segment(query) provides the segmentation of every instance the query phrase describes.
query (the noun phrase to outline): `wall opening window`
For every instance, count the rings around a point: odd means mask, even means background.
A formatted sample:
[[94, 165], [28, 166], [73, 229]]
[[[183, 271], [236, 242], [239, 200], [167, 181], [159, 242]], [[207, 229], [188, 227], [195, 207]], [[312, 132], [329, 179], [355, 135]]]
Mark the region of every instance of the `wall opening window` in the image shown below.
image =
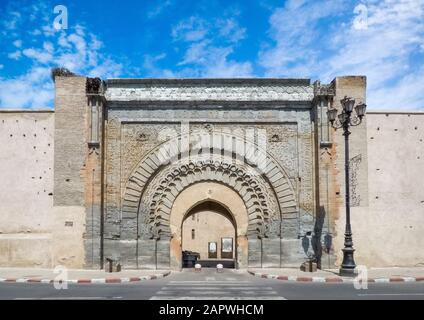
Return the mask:
[[195, 229], [192, 229], [191, 232], [191, 238], [194, 239], [195, 239]]

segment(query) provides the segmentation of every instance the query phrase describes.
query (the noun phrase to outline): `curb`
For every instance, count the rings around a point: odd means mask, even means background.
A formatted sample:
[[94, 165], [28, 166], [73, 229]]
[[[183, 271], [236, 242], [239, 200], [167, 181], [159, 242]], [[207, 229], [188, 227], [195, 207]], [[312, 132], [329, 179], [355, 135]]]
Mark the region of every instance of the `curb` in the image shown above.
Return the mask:
[[[261, 273], [250, 271], [247, 272], [254, 276], [262, 278], [270, 279], [274, 279], [286, 281], [301, 282], [309, 282], [332, 283], [353, 283], [355, 280], [355, 278], [344, 278], [335, 276], [331, 277], [316, 277], [294, 276], [274, 275]], [[404, 282], [417, 282], [424, 281], [424, 277], [400, 277], [396, 277], [382, 278], [368, 278], [368, 283], [390, 283], [397, 282], [395, 283]]]
[[[89, 279], [85, 278], [81, 279], [76, 279], [58, 280], [59, 283], [65, 282], [73, 284], [114, 284], [123, 283], [138, 282], [148, 280], [153, 280], [163, 278], [167, 276], [172, 272], [169, 271], [164, 273], [144, 276], [139, 277], [121, 278], [97, 278]], [[55, 281], [51, 279], [27, 278], [0, 278], [0, 283], [45, 283], [49, 284]]]

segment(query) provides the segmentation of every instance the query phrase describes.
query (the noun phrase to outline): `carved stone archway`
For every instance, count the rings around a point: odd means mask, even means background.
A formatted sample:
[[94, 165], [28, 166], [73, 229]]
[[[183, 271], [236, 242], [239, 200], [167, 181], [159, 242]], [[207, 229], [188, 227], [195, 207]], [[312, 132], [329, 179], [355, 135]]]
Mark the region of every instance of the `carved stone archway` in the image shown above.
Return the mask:
[[204, 202], [209, 201], [216, 202], [225, 208], [231, 215], [235, 223], [237, 239], [236, 240], [237, 256], [236, 268], [247, 268], [248, 256], [247, 238], [248, 228], [248, 218], [246, 206], [242, 198], [234, 191], [230, 188], [220, 183], [214, 182], [199, 182], [185, 189], [178, 195], [173, 204], [170, 216], [170, 225], [172, 235], [170, 245], [170, 260], [171, 268], [176, 269], [181, 269], [181, 230], [183, 221], [187, 213], [193, 208]]
[[[263, 152], [266, 165], [260, 170], [248, 161], [241, 161], [242, 157], [234, 150], [223, 148], [206, 153], [199, 154], [190, 148], [189, 157], [181, 147], [182, 136], [168, 141], [166, 146], [160, 145], [153, 150], [143, 159], [139, 163], [132, 173], [126, 186], [121, 209], [123, 219], [122, 228], [126, 239], [137, 239], [136, 255], [149, 256], [153, 250], [156, 254], [155, 265], [162, 268], [171, 266], [178, 267], [178, 263], [172, 260], [177, 256], [172, 253], [176, 235], [172, 231], [171, 217], [174, 204], [180, 194], [195, 184], [213, 182], [222, 185], [240, 198], [246, 210], [246, 218], [247, 222], [246, 231], [242, 234], [245, 245], [238, 246], [247, 254], [240, 254], [239, 266], [247, 266], [248, 255], [247, 250], [247, 239], [254, 239], [271, 238], [279, 241], [284, 235], [285, 224], [281, 222], [285, 218], [294, 218], [298, 210], [295, 192], [290, 180], [281, 166], [267, 153]], [[256, 145], [246, 140], [242, 140], [248, 152], [260, 148]], [[174, 159], [168, 163], [162, 159]], [[239, 137], [232, 137], [233, 141], [239, 139]], [[150, 240], [155, 240], [154, 245]], [[277, 252], [271, 255], [281, 254]]]
[[[276, 230], [266, 229], [266, 222], [279, 215], [276, 199], [268, 191], [269, 187], [266, 182], [261, 176], [256, 174], [243, 164], [239, 163], [232, 163], [230, 159], [222, 158], [218, 160], [199, 158], [179, 161], [165, 169], [151, 180], [143, 195], [138, 212], [139, 220], [148, 222], [151, 227], [149, 231], [152, 237], [158, 238], [169, 237], [171, 232], [169, 221], [172, 206], [179, 193], [193, 184], [206, 181], [218, 182], [227, 186], [241, 197], [247, 209], [248, 225], [247, 234], [261, 237], [270, 232], [280, 233]], [[140, 230], [140, 234], [147, 230]]]

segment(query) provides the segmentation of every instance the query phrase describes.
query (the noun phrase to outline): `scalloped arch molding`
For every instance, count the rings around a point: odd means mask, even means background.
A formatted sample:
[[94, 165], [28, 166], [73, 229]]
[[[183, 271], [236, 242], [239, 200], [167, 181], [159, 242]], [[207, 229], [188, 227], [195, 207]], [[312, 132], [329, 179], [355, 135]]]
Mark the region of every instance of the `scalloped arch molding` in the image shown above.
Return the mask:
[[[172, 234], [171, 215], [174, 202], [183, 191], [191, 186], [204, 182], [213, 182], [221, 184], [232, 190], [243, 201], [246, 211], [248, 224], [245, 233], [236, 235], [246, 237], [252, 241], [259, 239], [280, 239], [285, 237], [284, 219], [292, 219], [297, 217], [298, 208], [294, 189], [284, 169], [265, 151], [252, 142], [233, 135], [230, 138], [233, 143], [221, 145], [217, 148], [211, 148], [196, 144], [184, 149], [184, 142], [193, 138], [193, 133], [189, 135], [182, 135], [168, 141], [156, 147], [141, 160], [131, 174], [126, 185], [122, 205], [123, 228], [126, 240], [145, 240], [154, 239], [162, 244], [165, 248], [162, 253], [162, 257], [155, 259], [162, 261], [165, 266], [171, 263], [166, 257], [172, 250], [167, 247], [166, 243], [171, 243], [171, 239], [176, 235]], [[260, 159], [266, 163], [252, 165], [252, 156], [260, 153], [264, 155]], [[143, 248], [138, 246], [136, 256], [143, 254]], [[131, 227], [136, 219], [137, 228]], [[229, 137], [227, 133], [221, 140]], [[234, 145], [243, 146], [234, 148]], [[216, 136], [220, 133], [212, 133]]]

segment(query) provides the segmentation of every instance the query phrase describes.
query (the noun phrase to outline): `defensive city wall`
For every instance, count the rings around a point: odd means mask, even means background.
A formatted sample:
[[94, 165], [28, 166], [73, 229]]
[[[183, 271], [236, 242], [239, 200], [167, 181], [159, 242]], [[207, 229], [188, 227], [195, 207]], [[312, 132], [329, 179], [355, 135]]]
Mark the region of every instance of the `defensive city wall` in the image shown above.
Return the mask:
[[[310, 255], [317, 257], [321, 268], [331, 268], [341, 264], [345, 224], [344, 203], [344, 145], [342, 133], [331, 128], [326, 117], [327, 108], [341, 108], [340, 101], [346, 95], [366, 104], [366, 78], [362, 76], [337, 77], [330, 84], [312, 83], [307, 79], [112, 79], [104, 81], [78, 76], [56, 75], [55, 80], [55, 110], [0, 110], [0, 266], [39, 267], [102, 268], [106, 258], [118, 259], [126, 268], [152, 268], [179, 269], [181, 265], [181, 223], [189, 210], [206, 200], [218, 203], [231, 213], [237, 226], [236, 267], [298, 267]], [[350, 151], [352, 226], [356, 263], [370, 267], [424, 265], [424, 178], [424, 113], [389, 111], [368, 111], [362, 124], [352, 129]], [[231, 141], [200, 151], [193, 146], [193, 136], [198, 137], [204, 135]], [[266, 162], [258, 164], [235, 147], [239, 143]], [[168, 163], [157, 161], [169, 154], [169, 148], [185, 145], [187, 150], [176, 147], [173, 160]], [[185, 161], [183, 151], [196, 155]], [[261, 133], [250, 138], [251, 131]], [[211, 158], [209, 152], [219, 158]]]

